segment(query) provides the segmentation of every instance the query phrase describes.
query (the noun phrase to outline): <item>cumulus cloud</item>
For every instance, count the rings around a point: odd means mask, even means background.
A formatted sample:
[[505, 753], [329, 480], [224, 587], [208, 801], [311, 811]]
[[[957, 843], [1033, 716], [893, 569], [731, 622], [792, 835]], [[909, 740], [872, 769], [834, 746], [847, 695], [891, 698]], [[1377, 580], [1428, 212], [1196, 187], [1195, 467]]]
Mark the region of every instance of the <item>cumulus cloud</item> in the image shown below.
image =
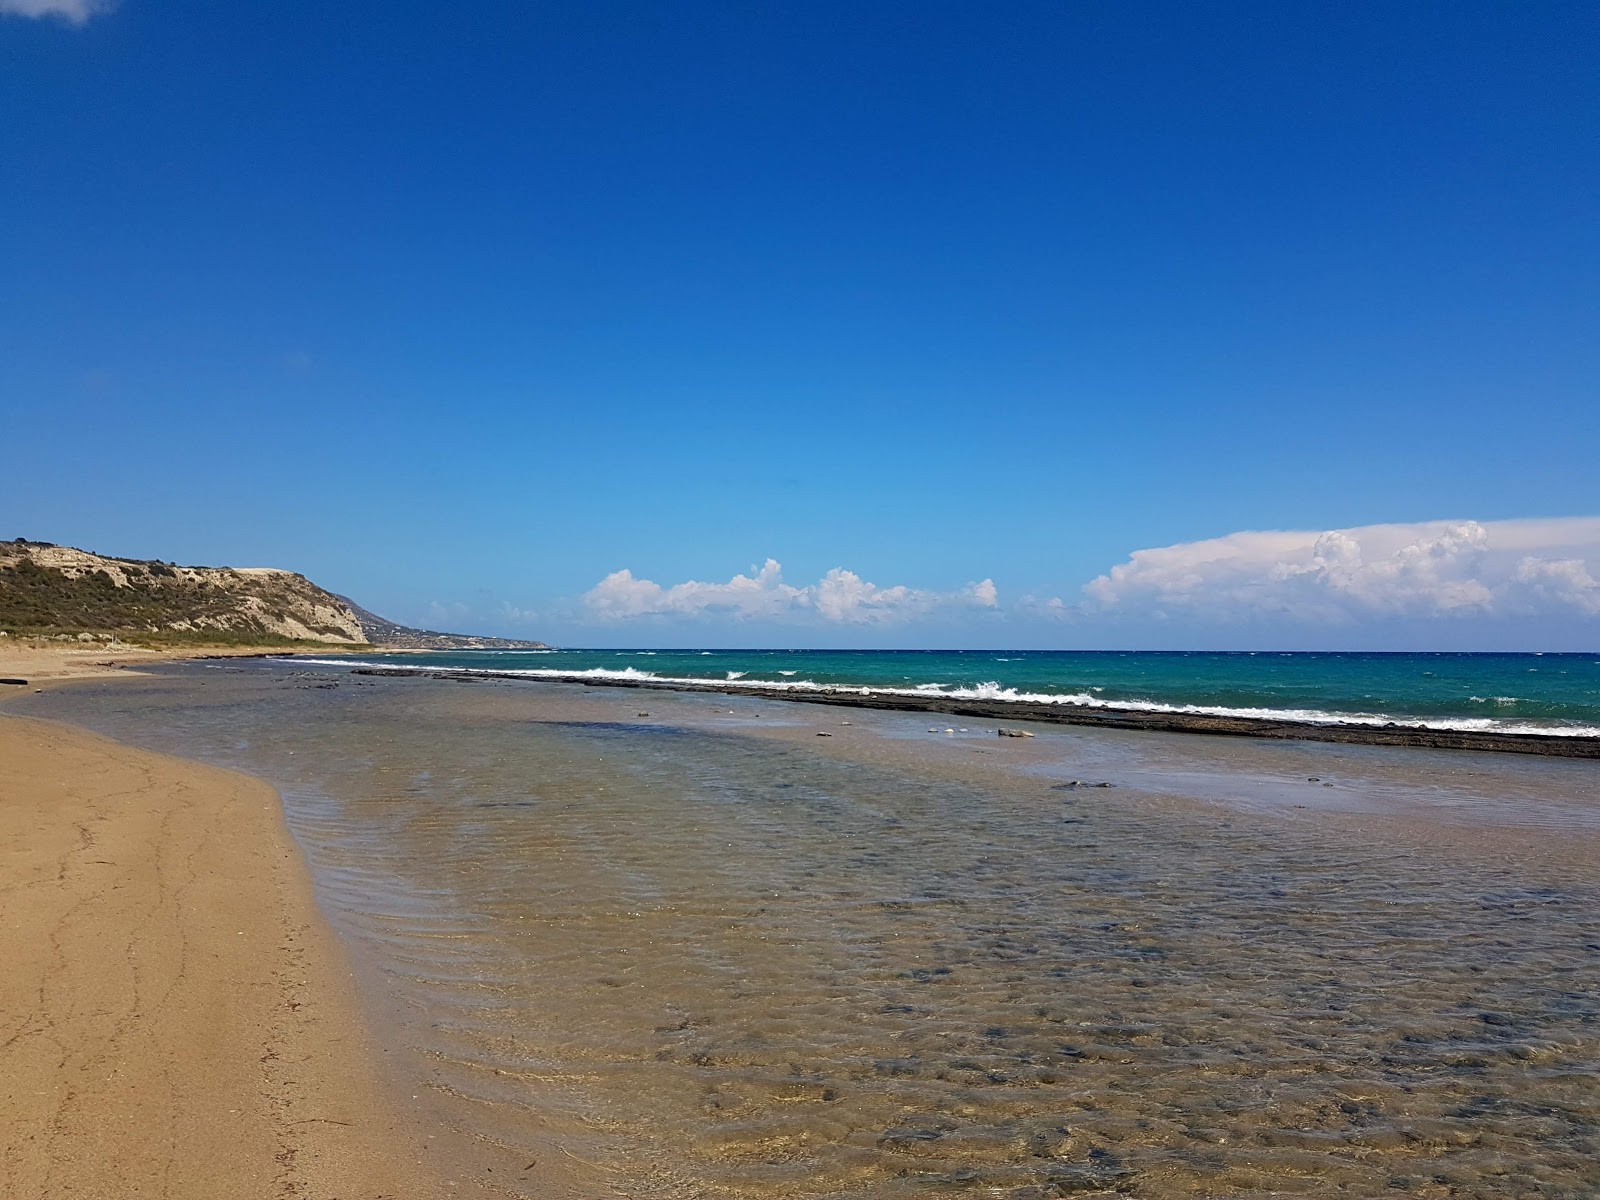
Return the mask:
[[807, 591], [782, 582], [780, 564], [770, 557], [760, 569], [752, 568], [749, 575], [737, 574], [726, 583], [687, 581], [666, 587], [647, 579], [636, 578], [628, 568], [609, 574], [584, 596], [585, 605], [593, 615], [616, 619], [658, 614], [698, 614], [717, 611], [745, 617], [779, 616], [807, 602]]
[[1514, 583], [1524, 590], [1526, 596], [1533, 597], [1552, 606], [1570, 608], [1589, 615], [1600, 615], [1600, 581], [1596, 580], [1581, 559], [1544, 559], [1528, 556], [1519, 561], [1513, 577]]
[[114, 6], [114, 0], [0, 0], [0, 14], [12, 15], [35, 18], [55, 17], [74, 25], [82, 25], [96, 14], [108, 11]]
[[833, 568], [814, 584], [799, 587], [783, 581], [781, 564], [770, 558], [761, 566], [724, 582], [686, 581], [666, 587], [622, 569], [606, 576], [583, 597], [585, 607], [592, 616], [613, 621], [652, 616], [689, 616], [722, 615], [742, 619], [778, 619], [810, 615], [828, 622], [858, 624], [903, 621], [952, 607], [993, 609], [999, 604], [996, 586], [989, 578], [951, 594], [900, 586], [882, 587], [844, 568]]
[[1600, 615], [1600, 584], [1593, 568], [1600, 565], [1600, 517], [1543, 520], [1457, 521], [1378, 525], [1332, 531], [1242, 532], [1208, 540], [1136, 551], [1124, 562], [1084, 586], [1080, 605], [1059, 604], [1058, 613], [1081, 617], [1114, 613], [1156, 618], [1248, 619], [1268, 617], [1319, 623], [1335, 623], [1386, 617], [1420, 618]]
[[996, 608], [998, 604], [998, 590], [993, 580], [987, 578], [979, 582], [968, 585], [963, 594], [976, 606], [986, 608]]

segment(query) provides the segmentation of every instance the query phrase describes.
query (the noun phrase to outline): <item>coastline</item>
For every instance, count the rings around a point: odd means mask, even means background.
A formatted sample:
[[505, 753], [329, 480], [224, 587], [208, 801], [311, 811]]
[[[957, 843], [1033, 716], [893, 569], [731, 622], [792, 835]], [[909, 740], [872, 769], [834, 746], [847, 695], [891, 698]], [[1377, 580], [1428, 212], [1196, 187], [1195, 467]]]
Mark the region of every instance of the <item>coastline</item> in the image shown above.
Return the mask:
[[[137, 671], [140, 666], [199, 659], [289, 657], [310, 652], [309, 646], [280, 647], [249, 645], [205, 645], [153, 648], [127, 644], [79, 643], [71, 642], [38, 644], [33, 639], [7, 638], [0, 641], [0, 679], [7, 683], [0, 687], [0, 701], [24, 687], [53, 685], [78, 679], [102, 678]], [[372, 652], [373, 647], [329, 643], [326, 648], [319, 646], [314, 649], [319, 656]]]
[[[851, 708], [917, 712], [1000, 721], [1022, 721], [1136, 731], [1166, 732], [1363, 745], [1517, 753], [1566, 758], [1600, 759], [1600, 738], [1575, 736], [1441, 729], [1415, 725], [1332, 724], [1295, 720], [1093, 707], [1078, 704], [988, 700], [848, 689], [777, 688], [710, 681], [702, 683], [663, 680], [603, 678], [575, 673], [569, 676], [545, 675], [540, 679], [598, 687], [730, 695]], [[527, 676], [511, 672], [362, 666], [354, 668], [351, 674], [408, 678], [417, 677], [466, 681], [482, 680], [529, 681]]]
[[[1547, 1008], [1538, 982], [1592, 941], [1595, 824], [1583, 762], [1462, 758], [1248, 739], [1084, 734], [1061, 724], [997, 745], [990, 723], [942, 735], [922, 716], [766, 703], [779, 698], [351, 677], [294, 662], [195, 665], [60, 688], [10, 707], [172, 754], [199, 754], [245, 774], [315, 873], [323, 907], [358, 974], [368, 1039], [354, 1007], [319, 1000], [317, 974], [290, 1000], [321, 1007], [351, 1057], [287, 1042], [277, 1052], [338, 1105], [368, 1067], [384, 1077], [344, 1110], [293, 1094], [261, 1118], [214, 1091], [211, 1126], [237, 1119], [285, 1150], [297, 1178], [200, 1176], [221, 1143], [259, 1157], [258, 1143], [187, 1124], [187, 1192], [199, 1196], [685, 1195], [686, 1179], [747, 1195], [810, 1195], [798, 1180], [852, 1181], [891, 1190], [898, 1179], [1106, 1190], [1119, 1178], [1169, 1186], [1173, 1194], [1264, 1194], [1282, 1178], [1305, 1174], [1354, 1195], [1382, 1191], [1384, 1179], [1441, 1171], [1489, 1182], [1513, 1153], [1566, 1180], [1584, 1179], [1592, 1062], [1575, 1013]], [[171, 1120], [102, 1104], [70, 1161], [171, 1153]], [[1297, 1075], [1306, 987], [1326, 990], [1313, 1016], [1317, 1057], [1377, 1106], [1350, 1119], [1326, 1105], [1328, 1078]], [[248, 997], [264, 983], [233, 946], [251, 925], [222, 922], [187, 939]], [[211, 1079], [190, 1019], [167, 1051], [130, 1071], [165, 1065], [185, 1089]], [[68, 814], [31, 886], [52, 887], [55, 864], [70, 856], [117, 861]], [[239, 1023], [249, 1050], [226, 1073], [263, 1092], [272, 1004]], [[326, 1182], [340, 1161], [437, 1173], [431, 1182]], [[54, 1127], [39, 1094], [61, 1064], [18, 1085], [22, 1137]], [[1430, 1085], [1466, 1044], [1482, 1063], [1439, 1087], [1396, 1088], [1393, 1070]], [[1514, 946], [1478, 925], [1485, 903], [1520, 923]], [[1531, 1134], [1519, 1125], [1523, 1103], [1571, 1116]], [[61, 1180], [0, 1178], [0, 1191], [55, 1195]], [[213, 844], [175, 844], [166, 860], [214, 863]], [[1172, 1144], [1204, 1148], [1188, 1175], [1170, 1176]], [[59, 775], [99, 779], [63, 754], [42, 751]], [[137, 1127], [143, 1136], [102, 1149], [89, 1135]], [[1282, 1116], [1251, 1107], [1271, 1075]], [[161, 924], [217, 901], [194, 890]], [[308, 1131], [348, 1140], [314, 1147], [287, 1140]], [[1370, 996], [1354, 1023], [1339, 1016], [1352, 993]], [[165, 1095], [168, 1075], [148, 1073], [143, 1093]]]
[[411, 1129], [381, 1080], [344, 952], [317, 909], [307, 868], [289, 835], [276, 791], [252, 777], [135, 749], [68, 725], [0, 713], [0, 849], [9, 865], [0, 887], [7, 919], [0, 929], [0, 1014], [0, 1112], [11, 1135], [0, 1165], [0, 1193], [13, 1197], [158, 1195], [178, 1200], [218, 1197], [421, 1197], [445, 1194], [446, 1184], [425, 1161], [426, 1137]]

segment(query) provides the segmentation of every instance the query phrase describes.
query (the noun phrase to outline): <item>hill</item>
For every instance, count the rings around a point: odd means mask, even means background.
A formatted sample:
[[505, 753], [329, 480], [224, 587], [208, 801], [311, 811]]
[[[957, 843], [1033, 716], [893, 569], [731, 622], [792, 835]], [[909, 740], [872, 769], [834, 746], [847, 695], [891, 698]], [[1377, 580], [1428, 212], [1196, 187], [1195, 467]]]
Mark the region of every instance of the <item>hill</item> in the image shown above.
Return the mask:
[[0, 542], [0, 630], [16, 636], [59, 637], [116, 637], [137, 642], [231, 644], [313, 643], [404, 648], [542, 648], [542, 644], [414, 630], [380, 618], [291, 571], [272, 568], [184, 567], [167, 562], [109, 557], [69, 547], [20, 539]]
[[548, 649], [543, 642], [446, 633], [403, 626], [372, 613], [348, 598], [340, 596], [339, 600], [348, 606], [359, 622], [368, 641], [374, 645], [398, 649]]

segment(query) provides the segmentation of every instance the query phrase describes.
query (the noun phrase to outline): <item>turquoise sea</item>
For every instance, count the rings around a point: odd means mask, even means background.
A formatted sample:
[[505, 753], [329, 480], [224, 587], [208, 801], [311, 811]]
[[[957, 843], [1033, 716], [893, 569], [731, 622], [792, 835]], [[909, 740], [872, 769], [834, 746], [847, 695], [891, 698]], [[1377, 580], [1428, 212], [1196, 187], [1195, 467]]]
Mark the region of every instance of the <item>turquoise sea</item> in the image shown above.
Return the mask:
[[[1456, 729], [1600, 736], [1600, 654], [1337, 653], [644, 649], [558, 649], [542, 651], [448, 651], [364, 656], [363, 662], [423, 670], [443, 668], [519, 674], [535, 679], [631, 678], [691, 682], [733, 682], [777, 691], [819, 687], [889, 693], [939, 693], [966, 698], [1066, 703], [1124, 709], [1203, 712], [1242, 716], [1383, 724], [1392, 721]], [[349, 665], [351, 658], [327, 659], [328, 665]]]

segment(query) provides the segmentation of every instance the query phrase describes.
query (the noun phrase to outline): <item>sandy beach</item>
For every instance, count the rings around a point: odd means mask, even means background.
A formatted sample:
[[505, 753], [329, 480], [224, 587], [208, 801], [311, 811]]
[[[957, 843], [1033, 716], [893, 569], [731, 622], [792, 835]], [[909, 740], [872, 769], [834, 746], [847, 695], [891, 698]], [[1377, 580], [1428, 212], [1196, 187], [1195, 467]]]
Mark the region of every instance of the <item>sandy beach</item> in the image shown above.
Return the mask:
[[396, 1112], [380, 1085], [346, 962], [313, 903], [311, 885], [271, 787], [248, 777], [137, 750], [52, 722], [0, 715], [0, 961], [0, 1121], [8, 1132], [0, 1168], [0, 1194], [16, 1199], [137, 1196], [203, 1200], [225, 1197], [365, 1198], [442, 1196], [447, 1188], [423, 1160], [425, 1139]]
[[[61, 642], [0, 637], [0, 679], [25, 681], [0, 687], [0, 699], [21, 686], [47, 686], [70, 680], [113, 676], [159, 663], [202, 658], [252, 657], [264, 654], [286, 655], [294, 653], [279, 646], [197, 646], [152, 648], [122, 643]], [[317, 654], [338, 654], [342, 647], [331, 645], [325, 649], [318, 647]]]

